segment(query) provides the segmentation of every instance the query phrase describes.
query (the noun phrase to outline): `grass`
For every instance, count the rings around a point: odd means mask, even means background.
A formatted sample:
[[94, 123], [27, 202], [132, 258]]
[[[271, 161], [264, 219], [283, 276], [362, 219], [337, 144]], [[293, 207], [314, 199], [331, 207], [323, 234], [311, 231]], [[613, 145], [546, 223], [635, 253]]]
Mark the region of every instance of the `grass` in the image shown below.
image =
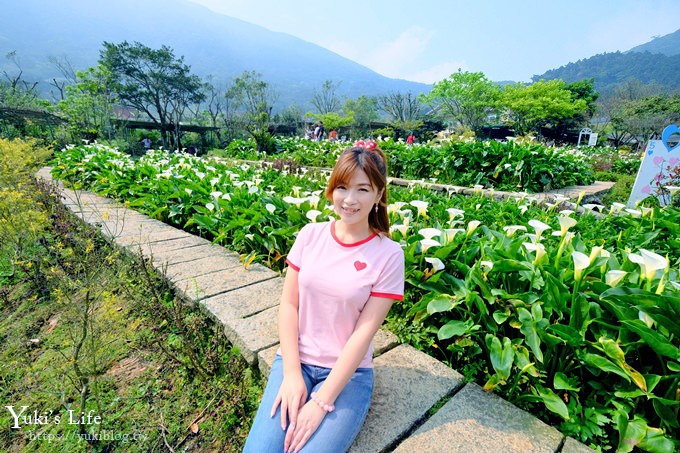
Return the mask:
[[[0, 190], [13, 195], [0, 198], [0, 341], [4, 347], [0, 350], [0, 451], [179, 451], [241, 451], [261, 393], [261, 377], [248, 367], [236, 348], [228, 343], [219, 327], [200, 308], [177, 298], [164, 278], [156, 273], [143, 257], [130, 255], [113, 246], [97, 231], [80, 221], [61, 205], [55, 188], [32, 180], [32, 167], [9, 176], [0, 171]], [[15, 155], [7, 150], [18, 143], [4, 142], [0, 144], [0, 160]], [[15, 168], [1, 165], [0, 169]]]

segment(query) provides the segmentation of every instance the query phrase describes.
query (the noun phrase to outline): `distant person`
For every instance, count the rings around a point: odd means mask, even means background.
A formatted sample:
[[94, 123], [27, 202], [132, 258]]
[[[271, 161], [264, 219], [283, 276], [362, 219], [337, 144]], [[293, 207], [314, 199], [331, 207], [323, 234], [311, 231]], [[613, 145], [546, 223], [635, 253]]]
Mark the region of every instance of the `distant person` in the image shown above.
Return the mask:
[[329, 134], [329, 140], [333, 142], [337, 141], [338, 137], [338, 133], [337, 130], [333, 129]]
[[317, 141], [322, 141], [325, 134], [325, 129], [322, 121], [319, 121], [318, 132], [316, 138]]
[[142, 141], [143, 146], [145, 150], [149, 150], [151, 148], [152, 142], [148, 137], [145, 137]]
[[408, 137], [407, 138], [407, 143], [408, 145], [412, 145], [414, 142], [415, 138], [413, 134], [414, 133], [410, 133]]
[[317, 123], [314, 125], [314, 129], [312, 134], [312, 138], [313, 140], [317, 140], [320, 130], [320, 125], [321, 124]]

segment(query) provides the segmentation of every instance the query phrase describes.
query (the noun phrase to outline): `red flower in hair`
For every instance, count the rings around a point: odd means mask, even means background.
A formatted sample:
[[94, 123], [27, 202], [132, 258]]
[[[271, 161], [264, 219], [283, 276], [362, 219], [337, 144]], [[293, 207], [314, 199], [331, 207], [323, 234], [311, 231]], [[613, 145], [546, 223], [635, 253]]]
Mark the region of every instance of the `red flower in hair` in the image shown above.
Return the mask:
[[370, 140], [363, 141], [365, 140], [360, 140], [355, 143], [354, 146], [357, 147], [361, 147], [366, 149], [367, 150], [372, 150], [376, 148], [377, 147], [377, 143], [373, 140], [368, 139]]

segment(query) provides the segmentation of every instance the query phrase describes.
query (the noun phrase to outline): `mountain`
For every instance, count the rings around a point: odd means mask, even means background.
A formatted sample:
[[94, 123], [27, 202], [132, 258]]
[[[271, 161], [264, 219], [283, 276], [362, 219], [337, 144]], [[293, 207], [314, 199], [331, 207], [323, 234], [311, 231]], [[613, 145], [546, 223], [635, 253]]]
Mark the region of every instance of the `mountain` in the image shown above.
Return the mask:
[[661, 37], [655, 37], [649, 42], [632, 48], [627, 52], [649, 52], [653, 54], [663, 54], [667, 56], [672, 56], [680, 54], [680, 29], [675, 32]]
[[533, 77], [534, 81], [540, 80], [561, 79], [568, 83], [586, 79], [594, 78], [594, 85], [596, 90], [604, 94], [608, 94], [617, 86], [631, 80], [637, 80], [646, 84], [655, 84], [668, 93], [680, 90], [680, 30], [673, 33], [636, 47], [626, 52], [617, 52], [600, 54], [568, 64]]
[[[77, 71], [96, 65], [104, 41], [115, 43], [137, 41], [153, 49], [166, 45], [173, 49], [175, 56], [183, 56], [194, 74], [204, 77], [212, 76], [215, 84], [225, 86], [232, 79], [247, 70], [256, 70], [278, 93], [277, 109], [296, 103], [305, 109], [311, 109], [310, 101], [314, 90], [319, 91], [325, 79], [341, 83], [337, 91], [339, 98], [383, 94], [396, 91], [419, 93], [429, 91], [429, 85], [386, 77], [321, 47], [286, 34], [272, 31], [210, 10], [187, 0], [110, 0], [106, 2], [75, 0], [23, 0], [4, 7], [0, 19], [0, 55], [14, 51], [25, 81], [40, 81], [39, 86], [44, 93], [50, 90], [49, 82], [62, 76], [50, 58], [67, 58]], [[10, 59], [0, 59], [0, 73], [19, 74], [16, 66]]]

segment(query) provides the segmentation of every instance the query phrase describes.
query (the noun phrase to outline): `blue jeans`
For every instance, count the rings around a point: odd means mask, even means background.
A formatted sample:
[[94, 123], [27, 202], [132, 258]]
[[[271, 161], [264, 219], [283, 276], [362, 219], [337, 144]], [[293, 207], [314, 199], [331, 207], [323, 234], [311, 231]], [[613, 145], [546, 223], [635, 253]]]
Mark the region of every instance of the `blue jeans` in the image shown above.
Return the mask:
[[[300, 451], [314, 453], [338, 453], [347, 451], [360, 431], [368, 411], [373, 390], [373, 368], [358, 368], [338, 397], [335, 402], [335, 410], [326, 415], [316, 431]], [[273, 418], [269, 415], [283, 379], [283, 363], [280, 355], [276, 355], [262, 399], [244, 448], [244, 453], [282, 453], [286, 433], [281, 427], [281, 410], [280, 404]], [[307, 387], [308, 395], [319, 389], [332, 369], [302, 364], [302, 376]]]

